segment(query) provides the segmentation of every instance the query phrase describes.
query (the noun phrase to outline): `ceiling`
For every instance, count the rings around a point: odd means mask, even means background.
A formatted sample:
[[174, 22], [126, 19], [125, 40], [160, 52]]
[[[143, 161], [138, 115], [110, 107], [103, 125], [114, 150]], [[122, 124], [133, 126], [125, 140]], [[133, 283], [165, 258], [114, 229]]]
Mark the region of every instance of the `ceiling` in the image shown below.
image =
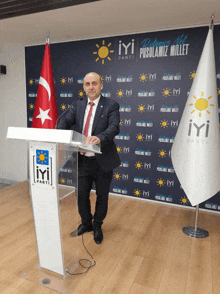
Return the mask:
[[0, 19], [4, 19], [19, 16], [36, 13], [44, 11], [52, 10], [65, 7], [78, 5], [80, 4], [97, 1], [99, 0], [46, 0], [48, 1], [41, 0], [1, 0], [0, 5]]
[[[36, 1], [44, 2], [58, 1], [63, 3], [63, 7], [68, 2], [67, 7], [46, 11], [38, 12], [37, 8], [29, 11], [33, 14], [28, 14], [21, 16], [10, 15], [10, 11], [7, 9], [8, 16], [4, 19], [0, 19], [0, 51], [4, 44], [19, 45], [29, 45], [44, 44], [46, 40], [47, 32], [50, 31], [50, 43], [62, 42], [63, 41], [103, 37], [144, 32], [156, 31], [180, 28], [209, 25], [211, 22], [211, 16], [213, 12], [215, 16], [214, 21], [215, 25], [220, 23], [220, 4], [219, 0], [140, 0], [103, 0], [99, 1], [63, 0], [50, 0], [46, 1], [38, 0], [27, 0], [26, 2], [33, 6]], [[7, 2], [25, 2], [21, 0], [1, 0], [0, 7], [0, 13], [3, 4]]]

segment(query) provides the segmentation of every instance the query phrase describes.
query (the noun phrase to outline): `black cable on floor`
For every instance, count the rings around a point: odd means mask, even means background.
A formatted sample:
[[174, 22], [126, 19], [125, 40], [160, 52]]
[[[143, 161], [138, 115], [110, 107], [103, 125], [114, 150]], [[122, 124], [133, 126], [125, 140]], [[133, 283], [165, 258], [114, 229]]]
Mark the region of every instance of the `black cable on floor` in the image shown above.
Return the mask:
[[[87, 249], [84, 243], [83, 234], [82, 235], [82, 243], [85, 249], [92, 259], [92, 261], [88, 259], [81, 259], [80, 258], [79, 263], [83, 268], [87, 269], [84, 272], [78, 273], [73, 274], [69, 272], [66, 270], [67, 273], [71, 275], [80, 275], [85, 273], [92, 267], [96, 265], [96, 263], [92, 256]], [[89, 262], [89, 266], [84, 266], [81, 262], [81, 261], [85, 261]]]

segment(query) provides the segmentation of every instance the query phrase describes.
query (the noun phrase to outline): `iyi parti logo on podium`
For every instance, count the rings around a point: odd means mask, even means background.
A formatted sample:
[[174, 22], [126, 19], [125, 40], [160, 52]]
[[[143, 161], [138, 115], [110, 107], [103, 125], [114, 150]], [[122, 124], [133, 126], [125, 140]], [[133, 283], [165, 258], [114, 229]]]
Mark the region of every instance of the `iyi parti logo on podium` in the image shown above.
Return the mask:
[[37, 149], [36, 151], [36, 155], [34, 161], [34, 167], [33, 165], [34, 171], [34, 183], [37, 183], [47, 185], [52, 185], [52, 159], [49, 155], [49, 151], [47, 150], [41, 150]]

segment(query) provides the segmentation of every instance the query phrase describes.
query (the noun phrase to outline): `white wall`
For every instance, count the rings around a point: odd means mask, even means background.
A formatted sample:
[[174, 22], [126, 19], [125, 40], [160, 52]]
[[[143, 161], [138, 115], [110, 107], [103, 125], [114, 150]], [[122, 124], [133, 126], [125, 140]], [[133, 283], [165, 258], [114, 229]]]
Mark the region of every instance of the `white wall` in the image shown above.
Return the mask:
[[27, 179], [27, 153], [26, 142], [15, 140], [6, 139], [8, 126], [21, 127], [27, 127], [26, 94], [25, 67], [25, 50], [23, 46], [17, 46], [5, 45], [0, 50], [0, 64], [5, 65], [7, 71], [6, 75], [0, 75], [0, 149], [0, 182], [8, 183], [19, 182], [23, 181]]

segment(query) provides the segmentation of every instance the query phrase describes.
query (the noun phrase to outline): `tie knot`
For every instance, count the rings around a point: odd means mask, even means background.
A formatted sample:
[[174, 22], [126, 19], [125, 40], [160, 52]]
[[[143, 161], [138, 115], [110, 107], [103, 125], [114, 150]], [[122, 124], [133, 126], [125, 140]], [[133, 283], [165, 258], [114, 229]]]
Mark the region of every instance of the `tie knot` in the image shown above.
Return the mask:
[[90, 106], [92, 106], [96, 104], [92, 102], [89, 102]]

